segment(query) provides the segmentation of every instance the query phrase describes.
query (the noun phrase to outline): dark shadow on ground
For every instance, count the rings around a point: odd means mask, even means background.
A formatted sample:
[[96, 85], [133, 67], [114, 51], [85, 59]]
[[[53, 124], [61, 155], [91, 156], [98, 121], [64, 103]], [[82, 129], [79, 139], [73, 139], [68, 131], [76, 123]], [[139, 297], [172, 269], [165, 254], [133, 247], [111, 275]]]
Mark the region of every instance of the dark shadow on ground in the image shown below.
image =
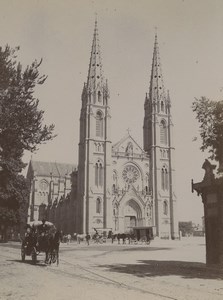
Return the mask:
[[88, 250], [95, 251], [105, 252], [110, 251], [125, 251], [129, 252], [140, 251], [149, 251], [168, 250], [172, 250], [172, 248], [168, 247], [153, 247], [149, 246], [129, 245], [94, 245], [96, 244], [85, 245], [81, 244], [81, 246], [78, 246], [78, 244], [75, 248], [71, 246], [72, 247], [60, 247], [60, 251], [62, 252], [75, 251], [90, 251]]
[[33, 260], [28, 260], [28, 259], [24, 261], [20, 260], [14, 260], [10, 259], [12, 260], [5, 260], [7, 261], [21, 263], [35, 266], [44, 267], [49, 266], [43, 262], [45, 261], [37, 260], [35, 265], [32, 261]]
[[106, 265], [100, 265], [101, 268], [107, 268], [108, 271], [129, 274], [139, 277], [144, 278], [148, 277], [165, 276], [174, 275], [179, 276], [183, 278], [212, 279], [223, 279], [223, 269], [219, 269], [207, 267], [204, 263], [193, 262], [175, 261], [166, 261], [146, 260], [138, 261], [138, 264], [128, 264]]
[[171, 250], [174, 248], [159, 247], [143, 246], [145, 247], [136, 246], [134, 247], [133, 245], [133, 247], [125, 249], [122, 249], [122, 251], [128, 251], [126, 252], [135, 251], [156, 251], [163, 250], [161, 251], [166, 250]]

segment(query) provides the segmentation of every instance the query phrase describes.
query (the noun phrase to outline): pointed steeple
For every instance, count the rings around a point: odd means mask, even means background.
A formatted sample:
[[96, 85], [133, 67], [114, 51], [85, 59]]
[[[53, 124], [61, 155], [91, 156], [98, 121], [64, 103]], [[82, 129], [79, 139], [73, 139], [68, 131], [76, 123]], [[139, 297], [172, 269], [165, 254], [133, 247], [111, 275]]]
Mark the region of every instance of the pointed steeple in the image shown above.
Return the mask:
[[93, 38], [90, 61], [88, 73], [87, 84], [87, 89], [90, 94], [94, 97], [98, 92], [103, 93], [104, 82], [102, 66], [102, 63], [100, 50], [98, 33], [97, 22], [97, 18], [95, 21], [95, 25], [93, 37]]
[[157, 32], [155, 35], [154, 51], [153, 52], [152, 67], [150, 83], [149, 97], [152, 102], [157, 102], [161, 100], [165, 100], [166, 96], [165, 95], [165, 91], [164, 87], [163, 80], [161, 65], [159, 51], [157, 36]]

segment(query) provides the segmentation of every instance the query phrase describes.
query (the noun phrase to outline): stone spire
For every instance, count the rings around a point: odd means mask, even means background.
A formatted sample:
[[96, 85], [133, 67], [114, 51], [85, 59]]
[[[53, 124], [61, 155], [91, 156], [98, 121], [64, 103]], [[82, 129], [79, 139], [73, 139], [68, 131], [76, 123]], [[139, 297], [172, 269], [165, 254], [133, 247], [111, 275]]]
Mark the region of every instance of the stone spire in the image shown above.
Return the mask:
[[152, 67], [150, 83], [149, 97], [152, 102], [157, 102], [161, 100], [165, 100], [165, 91], [164, 87], [163, 80], [161, 65], [159, 53], [159, 50], [157, 38], [157, 32], [155, 35], [154, 51], [153, 52]]
[[98, 92], [103, 93], [104, 83], [102, 65], [101, 55], [100, 51], [99, 40], [98, 35], [97, 20], [95, 20], [95, 25], [93, 39], [91, 53], [89, 68], [88, 72], [87, 85], [87, 89], [90, 94], [94, 97]]

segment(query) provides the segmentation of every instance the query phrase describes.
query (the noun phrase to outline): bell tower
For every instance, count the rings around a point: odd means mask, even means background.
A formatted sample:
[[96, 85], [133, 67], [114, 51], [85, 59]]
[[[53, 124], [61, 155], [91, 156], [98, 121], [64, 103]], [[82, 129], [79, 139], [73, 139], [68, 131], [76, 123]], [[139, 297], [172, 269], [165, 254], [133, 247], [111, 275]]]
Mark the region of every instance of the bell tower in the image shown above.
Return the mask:
[[95, 24], [87, 81], [84, 85], [81, 98], [82, 102], [80, 117], [79, 150], [78, 167], [78, 187], [76, 209], [76, 229], [77, 233], [83, 233], [90, 232], [95, 228], [102, 228], [111, 227], [111, 219], [110, 214], [112, 213], [111, 204], [108, 188], [110, 170], [111, 151], [110, 128], [110, 120], [109, 93], [107, 81], [104, 80], [98, 34], [97, 21], [96, 19]]
[[155, 39], [152, 63], [152, 67], [149, 90], [146, 94], [144, 106], [144, 121], [143, 132], [144, 150], [149, 154], [151, 162], [150, 165], [150, 184], [152, 191], [153, 200], [154, 218], [157, 234], [161, 238], [170, 238], [174, 239], [178, 237], [178, 222], [176, 214], [176, 206], [175, 185], [174, 178], [175, 174], [174, 159], [174, 154], [175, 150], [173, 142], [173, 126], [171, 112], [171, 103], [169, 93], [166, 93], [164, 86], [157, 37], [156, 33]]

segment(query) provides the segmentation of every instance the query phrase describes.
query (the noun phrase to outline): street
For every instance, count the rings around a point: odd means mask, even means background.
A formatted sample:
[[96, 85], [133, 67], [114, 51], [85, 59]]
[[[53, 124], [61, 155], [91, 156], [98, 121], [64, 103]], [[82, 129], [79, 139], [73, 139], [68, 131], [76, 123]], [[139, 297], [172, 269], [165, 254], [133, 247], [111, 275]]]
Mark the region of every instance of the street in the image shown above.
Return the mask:
[[185, 238], [180, 241], [158, 240], [152, 241], [150, 245], [119, 245], [115, 243], [95, 244], [91, 243], [88, 247], [84, 241], [79, 245], [75, 242], [68, 244], [62, 243], [60, 247], [60, 261], [59, 266], [53, 265], [47, 267], [44, 263], [44, 254], [39, 254], [37, 265], [32, 265], [31, 257], [26, 257], [25, 262], [21, 262], [20, 251], [21, 243], [11, 242], [4, 244], [0, 244], [0, 299], [32, 300], [37, 299], [45, 300], [82, 299], [92, 300], [97, 299], [148, 299], [188, 299], [217, 300], [223, 299], [223, 270], [205, 267], [205, 242], [203, 237], [193, 238]]

